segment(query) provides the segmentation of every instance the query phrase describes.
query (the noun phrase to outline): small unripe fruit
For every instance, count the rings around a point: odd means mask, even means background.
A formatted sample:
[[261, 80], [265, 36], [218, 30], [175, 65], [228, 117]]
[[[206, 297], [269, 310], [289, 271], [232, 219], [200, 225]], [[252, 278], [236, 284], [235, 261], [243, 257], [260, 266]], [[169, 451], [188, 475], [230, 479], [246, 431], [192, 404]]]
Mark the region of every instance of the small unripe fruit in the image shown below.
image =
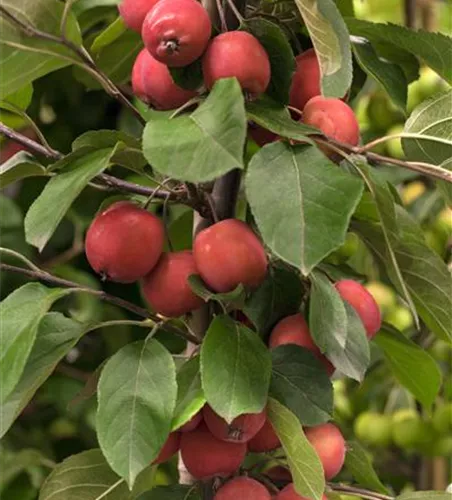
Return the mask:
[[330, 98], [325, 98], [321, 96], [316, 96], [309, 100], [303, 110], [302, 122], [306, 124], [310, 125], [319, 129], [328, 137], [342, 143], [354, 146], [358, 145], [360, 135], [358, 122], [352, 109], [340, 99]]
[[155, 59], [171, 67], [180, 67], [188, 65], [200, 57], [206, 49], [211, 33], [211, 22], [207, 12], [197, 0], [160, 0], [147, 15], [143, 23], [142, 34], [143, 41], [147, 49]]
[[290, 89], [290, 105], [302, 111], [308, 101], [312, 98], [321, 94], [320, 81], [321, 78], [319, 62], [314, 49], [309, 49], [296, 57], [296, 68], [292, 78], [292, 81]]
[[164, 230], [162, 222], [154, 215], [130, 202], [117, 202], [110, 206], [94, 219], [86, 235], [85, 248], [87, 258], [92, 268], [100, 275], [113, 281], [124, 283], [131, 283], [138, 280], [151, 271], [161, 256], [164, 242]]
[[363, 324], [369, 339], [373, 338], [379, 330], [381, 326], [381, 314], [378, 305], [372, 295], [359, 283], [353, 280], [341, 280], [336, 283], [335, 286], [342, 299], [349, 303], [353, 307], [360, 318]]
[[269, 348], [275, 348], [280, 345], [291, 344], [295, 344], [311, 351], [322, 363], [330, 376], [334, 371], [334, 367], [322, 353], [313, 340], [308, 326], [303, 316], [299, 313], [287, 317], [278, 322], [270, 334], [269, 343]]
[[421, 437], [423, 429], [423, 423], [420, 418], [418, 413], [412, 409], [403, 409], [397, 411], [392, 417], [392, 438], [394, 443], [399, 447], [405, 449], [411, 449], [417, 445], [421, 441]]
[[228, 482], [218, 490], [214, 497], [214, 500], [271, 500], [271, 495], [265, 486], [252, 478], [241, 476], [233, 479]]
[[173, 432], [169, 434], [169, 435], [158, 455], [156, 459], [151, 463], [155, 464], [159, 464], [165, 462], [170, 459], [173, 455], [179, 451], [180, 446], [181, 434], [178, 432]]
[[354, 432], [357, 438], [364, 443], [378, 447], [385, 447], [389, 446], [392, 440], [392, 424], [391, 417], [373, 412], [364, 412], [359, 415], [355, 421], [354, 426]]
[[180, 432], [191, 432], [197, 428], [203, 420], [201, 411], [197, 412], [192, 418], [178, 429], [176, 429]]
[[210, 406], [206, 405], [203, 409], [203, 418], [210, 432], [217, 438], [225, 441], [246, 443], [255, 436], [263, 426], [265, 422], [266, 416], [265, 410], [259, 413], [253, 414], [244, 414], [237, 417], [229, 424], [224, 419], [214, 412]]
[[452, 431], [452, 403], [448, 403], [441, 406], [437, 407], [433, 415], [432, 420], [433, 426], [436, 431], [442, 434], [451, 433]]
[[[308, 498], [300, 495], [296, 492], [293, 483], [290, 483], [282, 490], [276, 495], [275, 500], [308, 500]], [[328, 498], [324, 495], [323, 494], [322, 499], [323, 500], [328, 500]]]
[[143, 292], [146, 300], [155, 312], [168, 317], [177, 317], [197, 309], [203, 305], [204, 301], [193, 292], [188, 282], [189, 276], [197, 274], [194, 258], [191, 251], [169, 252], [162, 256], [150, 274], [144, 277], [143, 282]]
[[134, 94], [144, 102], [160, 110], [168, 110], [177, 108], [181, 106], [197, 95], [197, 91], [187, 90], [179, 87], [173, 80], [167, 66], [161, 63], [152, 57], [146, 49], [143, 49], [138, 55], [133, 67], [132, 74], [132, 86]]
[[268, 56], [264, 48], [254, 36], [244, 31], [230, 31], [219, 35], [210, 42], [202, 61], [204, 82], [208, 89], [212, 88], [216, 81], [223, 78], [236, 77], [244, 91], [255, 97], [265, 92], [270, 81], [271, 68]]
[[264, 247], [252, 230], [244, 222], [234, 219], [228, 219], [217, 223], [202, 231], [198, 234], [194, 242], [193, 252], [197, 269], [203, 280], [216, 292], [228, 292], [233, 290], [241, 283], [245, 286], [256, 288], [264, 281], [267, 271], [268, 262]]
[[377, 281], [371, 281], [365, 285], [366, 290], [370, 293], [378, 305], [380, 310], [383, 314], [391, 310], [397, 306], [397, 298], [395, 293], [393, 289], [381, 282]]
[[263, 426], [258, 432], [248, 443], [248, 450], [252, 452], [259, 453], [264, 452], [271, 451], [280, 447], [281, 443], [269, 419], [266, 418]]
[[143, 23], [146, 16], [159, 0], [122, 0], [122, 1], [118, 8], [121, 16], [127, 27], [139, 33], [141, 33]]
[[344, 463], [346, 450], [345, 441], [340, 431], [335, 425], [329, 423], [313, 427], [307, 428], [305, 432], [306, 436], [310, 443], [314, 448], [321, 461], [324, 470], [325, 478], [329, 480], [335, 477], [340, 471]]
[[240, 466], [246, 455], [246, 443], [234, 443], [220, 440], [213, 436], [203, 422], [199, 427], [191, 432], [183, 433], [181, 439], [181, 454], [183, 462], [186, 468], [191, 475], [198, 479], [206, 479], [215, 476], [226, 476], [236, 471]]

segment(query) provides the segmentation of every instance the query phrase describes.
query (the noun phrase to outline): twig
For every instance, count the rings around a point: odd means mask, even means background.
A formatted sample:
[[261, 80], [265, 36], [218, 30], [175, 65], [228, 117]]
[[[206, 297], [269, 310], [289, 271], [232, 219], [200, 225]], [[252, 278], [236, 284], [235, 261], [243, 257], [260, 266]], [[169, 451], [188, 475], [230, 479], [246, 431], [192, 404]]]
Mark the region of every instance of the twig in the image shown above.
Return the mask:
[[[84, 63], [82, 66], [92, 74], [102, 85], [107, 93], [112, 97], [117, 100], [131, 111], [142, 124], [146, 123], [140, 113], [121, 91], [95, 63], [84, 47], [79, 47], [64, 36], [60, 37], [44, 32], [29, 24], [19, 19], [3, 6], [0, 6], [0, 14], [12, 23], [27, 36], [52, 42], [66, 47], [74, 53]], [[61, 27], [65, 28], [68, 14], [70, 9], [69, 8], [64, 11]], [[69, 7], [71, 2], [68, 2]]]
[[236, 18], [240, 26], [242, 23], [243, 25], [244, 19], [243, 17], [237, 8], [233, 0], [226, 0], [228, 4], [230, 9]]
[[[149, 319], [155, 322], [160, 322], [161, 318], [152, 314], [147, 310], [138, 306], [119, 297], [111, 295], [103, 291], [80, 285], [80, 284], [63, 279], [41, 270], [39, 271], [27, 269], [3, 263], [0, 263], [0, 269], [6, 271], [25, 275], [34, 280], [45, 282], [54, 285], [72, 289], [75, 291], [87, 293], [97, 297], [101, 300], [117, 306], [143, 318]], [[169, 331], [186, 339], [186, 340], [195, 344], [201, 343], [197, 338], [190, 333], [184, 331], [173, 325], [166, 323], [165, 327]]]
[[216, 0], [217, 11], [220, 19], [221, 29], [222, 32], [226, 32], [228, 28], [227, 27], [226, 19], [225, 14], [222, 3], [222, 0]]
[[404, 11], [405, 23], [406, 27], [410, 28], [414, 28], [416, 23], [416, 10], [417, 4], [416, 6], [417, 1], [415, 0], [404, 0]]
[[345, 493], [352, 496], [356, 496], [366, 500], [395, 500], [395, 497], [386, 495], [379, 493], [351, 486], [340, 484], [330, 483], [326, 483], [331, 490], [340, 492]]

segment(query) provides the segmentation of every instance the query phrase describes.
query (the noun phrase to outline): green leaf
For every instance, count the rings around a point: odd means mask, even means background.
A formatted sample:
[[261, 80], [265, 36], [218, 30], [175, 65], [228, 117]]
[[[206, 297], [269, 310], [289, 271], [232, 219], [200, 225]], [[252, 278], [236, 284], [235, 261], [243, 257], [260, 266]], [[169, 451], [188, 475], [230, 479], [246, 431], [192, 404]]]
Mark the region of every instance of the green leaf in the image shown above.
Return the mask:
[[[0, 230], [3, 231], [13, 230], [22, 228], [23, 221], [23, 217], [21, 209], [17, 205], [12, 199], [0, 193]], [[4, 236], [4, 232], [2, 235]]]
[[[72, 51], [61, 44], [39, 40], [21, 33], [13, 24], [4, 17], [0, 15], [0, 51], [2, 55], [0, 62], [0, 99], [4, 99], [36, 79], [50, 72], [73, 63], [77, 58]], [[60, 23], [64, 7], [60, 1], [51, 0], [2, 0], [2, 7], [22, 21], [40, 30], [53, 35], [60, 35]], [[70, 14], [68, 18], [66, 34], [69, 41], [77, 45], [81, 44], [81, 37], [75, 17]]]
[[280, 346], [272, 350], [272, 375], [270, 387], [270, 395], [291, 411], [303, 425], [312, 426], [319, 425], [331, 420], [333, 411], [333, 388], [329, 377], [322, 363], [308, 350], [292, 344]]
[[296, 416], [288, 409], [274, 399], [270, 399], [267, 408], [267, 414], [280, 440], [288, 461], [294, 484], [296, 490], [299, 494], [315, 500], [321, 500], [325, 487], [325, 482], [323, 468], [319, 458], [317, 454], [305, 436], [301, 425]]
[[202, 500], [197, 485], [189, 485], [191, 486], [179, 485], [159, 486], [141, 495], [137, 500]]
[[398, 25], [382, 23], [374, 23], [354, 18], [347, 18], [346, 22], [350, 32], [353, 35], [365, 37], [374, 45], [377, 43], [383, 43], [387, 45], [392, 45], [395, 50], [402, 53], [406, 51], [421, 59], [449, 83], [452, 83], [452, 66], [450, 63], [452, 56], [452, 38], [443, 34], [418, 30], [417, 31]]
[[36, 339], [22, 374], [14, 390], [4, 401], [0, 408], [0, 438], [3, 437], [18, 416], [32, 398], [35, 392], [51, 374], [59, 362], [73, 347], [85, 331], [84, 326], [70, 319], [59, 313], [47, 313], [39, 324]]
[[130, 498], [126, 482], [111, 470], [99, 449], [93, 449], [69, 457], [56, 467], [47, 478], [40, 491], [39, 500], [75, 500], [83, 498], [83, 500], [97, 500], [103, 497], [107, 500], [124, 500]]
[[309, 310], [309, 324], [311, 333], [316, 345], [320, 348], [322, 352], [328, 352], [337, 348], [345, 348], [347, 339], [348, 328], [347, 321], [347, 315], [343, 300], [335, 288], [327, 278], [322, 274], [318, 272], [314, 272], [310, 274], [311, 286], [311, 290]]
[[246, 108], [248, 119], [269, 130], [281, 136], [300, 141], [315, 145], [313, 141], [307, 135], [319, 134], [319, 130], [306, 125], [292, 119], [287, 108], [272, 100], [265, 95], [257, 101], [247, 103]]
[[260, 18], [253, 18], [245, 21], [242, 28], [255, 36], [260, 42], [268, 54], [271, 66], [271, 80], [269, 86], [266, 91], [266, 94], [282, 104], [287, 104], [289, 101], [289, 92], [293, 73], [295, 69], [295, 60], [291, 46], [285, 32], [276, 24], [266, 19]]
[[202, 64], [201, 59], [197, 59], [192, 63], [186, 66], [182, 67], [178, 67], [168, 68], [169, 69], [174, 82], [179, 86], [185, 89], [191, 90], [195, 90], [201, 87], [203, 83]]
[[199, 356], [195, 356], [184, 363], [177, 373], [177, 399], [172, 422], [172, 430], [177, 429], [190, 420], [204, 405], [206, 401], [202, 387], [200, 371], [200, 363]]
[[248, 201], [260, 231], [265, 242], [275, 255], [299, 269], [305, 276], [327, 255], [344, 242], [350, 218], [360, 199], [363, 186], [360, 180], [342, 171], [328, 160], [317, 148], [310, 146], [292, 146], [280, 142], [268, 145], [255, 154], [249, 164], [245, 183]]
[[24, 151], [20, 151], [8, 160], [0, 165], [0, 188], [3, 188], [14, 182], [28, 177], [39, 176], [45, 176], [47, 175], [45, 167], [35, 161], [32, 155]]
[[31, 103], [33, 94], [33, 85], [30, 83], [20, 89], [11, 94], [4, 99], [6, 100], [0, 100], [0, 108], [2, 108], [14, 112], [18, 109], [25, 111]]
[[235, 168], [243, 169], [243, 151], [246, 134], [246, 120], [243, 94], [236, 79], [224, 79], [217, 82], [205, 102], [189, 115], [183, 115], [169, 120], [151, 121], [146, 126], [143, 137], [144, 154], [149, 163], [158, 171], [173, 178], [193, 182], [204, 182], [209, 181]]
[[118, 16], [117, 19], [101, 32], [94, 40], [91, 46], [91, 53], [95, 55], [102, 49], [117, 40], [122, 34], [126, 32], [127, 28], [121, 16]]
[[266, 404], [271, 373], [271, 358], [270, 353], [257, 334], [243, 325], [233, 321], [229, 316], [217, 316], [211, 323], [201, 348], [201, 375], [203, 388], [207, 401], [212, 408], [229, 423], [236, 417], [244, 413], [257, 413], [263, 410]]
[[98, 388], [98, 405], [96, 425], [99, 443], [103, 453], [113, 470], [126, 480], [131, 489], [139, 473], [147, 467], [157, 456], [171, 429], [171, 422], [176, 401], [177, 390], [175, 366], [170, 353], [154, 339], [128, 344], [119, 351], [106, 363], [100, 378]]
[[[437, 181], [437, 185], [445, 200], [448, 205], [452, 206], [452, 184], [446, 181]], [[452, 171], [452, 157], [443, 162], [440, 166], [443, 168], [447, 170]]]
[[79, 0], [74, 3], [73, 10], [77, 16], [79, 16], [84, 13], [92, 9], [99, 7], [110, 7], [117, 6], [122, 0]]
[[265, 336], [272, 327], [281, 319], [297, 312], [301, 303], [303, 290], [301, 281], [299, 277], [294, 271], [278, 267], [270, 267], [264, 282], [252, 293], [246, 302], [242, 312], [252, 321], [261, 335]]
[[358, 381], [362, 381], [366, 371], [370, 363], [370, 349], [365, 330], [361, 320], [354, 309], [346, 302], [343, 303], [347, 314], [347, 340], [344, 349], [338, 344], [333, 343], [329, 344], [329, 349], [325, 354], [335, 367], [344, 374]]
[[[112, 149], [102, 149], [96, 151], [83, 153], [78, 151], [69, 155], [62, 160], [65, 164], [58, 174], [49, 181], [42, 192], [29, 208], [25, 220], [25, 232], [27, 242], [36, 247], [41, 251], [47, 243], [73, 202], [91, 180], [109, 166]], [[53, 166], [57, 168], [58, 163]]]
[[242, 308], [246, 295], [246, 291], [244, 287], [241, 283], [232, 291], [224, 293], [216, 293], [209, 290], [204, 283], [199, 275], [192, 275], [188, 277], [188, 282], [193, 292], [206, 301], [212, 300], [224, 305], [233, 305], [237, 308]]
[[398, 496], [396, 500], [450, 500], [450, 492], [434, 491], [422, 491], [420, 492], [413, 492], [405, 493], [399, 496]]
[[350, 39], [346, 24], [333, 0], [294, 0], [305, 23], [313, 43], [319, 61], [322, 78], [321, 83], [322, 94], [328, 97], [342, 98], [347, 92], [351, 85], [352, 79], [352, 61]]
[[[139, 34], [131, 30], [127, 30], [122, 34], [109, 44], [103, 47], [95, 54], [94, 59], [96, 66], [112, 80], [115, 84], [123, 84], [129, 81], [133, 65], [138, 54], [142, 47], [141, 39]], [[87, 87], [94, 90], [103, 88], [101, 83], [85, 70], [79, 67], [75, 67], [74, 71], [77, 78], [80, 81]]]
[[383, 494], [388, 494], [387, 488], [383, 485], [374, 469], [370, 458], [370, 454], [356, 441], [347, 441], [347, 452], [345, 458], [345, 466], [358, 484], [362, 486]]
[[[447, 341], [452, 342], [452, 298], [450, 292], [452, 284], [451, 277], [446, 265], [436, 253], [426, 244], [422, 230], [406, 211], [396, 204], [396, 219], [399, 238], [395, 253], [404, 281], [416, 307], [418, 314], [431, 330], [439, 337]], [[386, 252], [383, 233], [379, 225], [369, 222], [355, 222], [354, 224], [361, 238], [382, 265], [387, 269], [390, 265]], [[388, 275], [395, 286], [394, 276]]]
[[452, 156], [452, 138], [451, 134], [452, 126], [452, 115], [451, 111], [452, 93], [452, 88], [447, 91], [437, 94], [421, 103], [413, 112], [405, 124], [404, 133], [416, 135], [413, 137], [402, 137], [402, 145], [408, 160], [432, 163], [436, 165], [450, 160]]
[[399, 240], [399, 229], [397, 225], [395, 209], [395, 202], [388, 183], [380, 181], [368, 165], [360, 161], [355, 161], [353, 164], [364, 180], [372, 196], [375, 203], [380, 221], [380, 226], [383, 233], [385, 246], [385, 255], [388, 266], [388, 271], [397, 290], [408, 306], [417, 326], [419, 325], [417, 313], [410, 293], [407, 287], [401, 268], [400, 257], [396, 252]]
[[358, 37], [352, 37], [352, 45], [353, 51], [360, 66], [366, 73], [380, 83], [385, 90], [392, 101], [399, 107], [405, 110], [407, 101], [407, 79], [402, 69], [397, 65], [379, 57], [370, 43], [365, 39]]
[[384, 327], [375, 338], [375, 342], [383, 350], [385, 357], [392, 371], [398, 382], [411, 392], [411, 394], [429, 410], [434, 402], [440, 389], [442, 377], [441, 372], [437, 364], [430, 354], [409, 339], [405, 337], [399, 332], [391, 330]]
[[49, 289], [38, 283], [28, 283], [12, 293], [0, 303], [0, 321], [2, 333], [0, 337], [0, 378], [2, 382], [0, 393], [0, 403], [5, 402], [20, 380], [36, 338], [39, 322], [55, 301], [67, 294], [71, 290]]

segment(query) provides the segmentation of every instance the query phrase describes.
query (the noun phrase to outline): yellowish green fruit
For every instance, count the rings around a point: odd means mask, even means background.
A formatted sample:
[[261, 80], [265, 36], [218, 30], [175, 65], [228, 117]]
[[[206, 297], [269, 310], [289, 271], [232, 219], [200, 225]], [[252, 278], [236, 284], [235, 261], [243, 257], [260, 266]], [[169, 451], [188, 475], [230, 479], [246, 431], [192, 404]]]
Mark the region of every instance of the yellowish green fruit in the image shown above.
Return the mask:
[[373, 297], [377, 303], [383, 315], [390, 311], [392, 308], [396, 306], [397, 300], [396, 295], [393, 289], [381, 282], [377, 281], [372, 281], [367, 283], [365, 287], [368, 291]]
[[156, 472], [154, 477], [153, 486], [166, 486], [171, 484], [171, 478], [163, 469], [159, 467]]
[[[394, 158], [399, 159], [403, 159], [405, 156], [402, 146], [401, 138], [397, 138], [389, 139], [386, 143], [387, 150], [389, 155]], [[404, 124], [397, 124], [392, 127], [388, 130], [386, 135], [390, 136], [392, 135], [396, 135], [400, 134], [404, 132]]]
[[412, 327], [413, 323], [413, 319], [411, 313], [407, 307], [401, 306], [397, 306], [391, 310], [385, 317], [385, 321], [392, 325], [400, 331], [404, 331]]
[[397, 446], [404, 449], [413, 449], [421, 440], [423, 428], [422, 422], [417, 411], [410, 409], [405, 409], [395, 412], [392, 418], [392, 439]]
[[432, 422], [422, 421], [422, 432], [419, 441], [416, 446], [416, 449], [425, 454], [431, 456], [432, 454], [433, 444], [436, 440], [438, 438], [438, 434], [435, 430], [433, 426]]
[[450, 457], [452, 454], [452, 435], [448, 435], [446, 436], [441, 436], [436, 439], [433, 443], [432, 448], [432, 454], [435, 456], [441, 456]]
[[370, 100], [369, 96], [363, 96], [359, 101], [356, 106], [354, 110], [356, 118], [358, 122], [360, 130], [363, 131], [370, 128], [369, 117], [368, 119], [367, 108]]
[[364, 443], [377, 447], [386, 447], [390, 445], [392, 440], [392, 421], [390, 416], [385, 415], [373, 412], [364, 412], [358, 416], [354, 424], [354, 431], [357, 438]]
[[409, 205], [422, 195], [425, 192], [426, 188], [423, 182], [419, 181], [413, 181], [402, 188], [400, 195], [402, 200], [405, 205]]
[[439, 237], [437, 233], [431, 229], [428, 229], [424, 231], [424, 233], [425, 239], [429, 247], [442, 257], [444, 255], [445, 247], [444, 243], [441, 237]]
[[71, 438], [77, 434], [77, 426], [73, 422], [66, 418], [62, 417], [54, 420], [50, 425], [48, 431], [51, 435], [58, 439]]
[[348, 419], [349, 420], [353, 418], [354, 414], [354, 409], [352, 404], [349, 398], [345, 394], [341, 393], [334, 393], [334, 408], [338, 415], [344, 419]]
[[423, 100], [446, 88], [447, 86], [444, 81], [440, 78], [438, 74], [429, 67], [425, 65], [420, 71], [420, 76], [419, 80], [420, 86], [420, 90]]
[[451, 360], [452, 352], [452, 348], [450, 344], [438, 338], [433, 344], [430, 349], [430, 352], [435, 359], [446, 362]]
[[423, 96], [420, 82], [418, 80], [408, 85], [407, 106], [407, 110], [409, 114], [423, 101]]
[[448, 403], [443, 405], [436, 408], [432, 418], [432, 423], [434, 428], [438, 433], [443, 434], [452, 433], [452, 403]]
[[385, 93], [381, 92], [376, 92], [370, 99], [367, 111], [369, 123], [372, 129], [377, 130], [384, 131], [388, 130], [391, 126], [400, 121], [404, 118], [401, 112], [389, 99]]

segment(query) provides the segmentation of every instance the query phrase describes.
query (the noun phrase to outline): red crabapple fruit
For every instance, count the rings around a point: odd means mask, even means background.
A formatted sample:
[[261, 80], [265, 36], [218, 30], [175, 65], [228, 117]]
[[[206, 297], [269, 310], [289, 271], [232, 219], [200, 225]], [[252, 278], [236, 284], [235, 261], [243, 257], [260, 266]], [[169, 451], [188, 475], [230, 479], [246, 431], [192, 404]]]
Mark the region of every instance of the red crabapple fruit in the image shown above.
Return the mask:
[[248, 477], [240, 476], [234, 478], [229, 481], [218, 490], [214, 497], [214, 500], [271, 500], [272, 497], [266, 487], [262, 484], [254, 479]]
[[151, 463], [155, 464], [159, 464], [168, 461], [173, 455], [179, 451], [180, 446], [181, 434], [178, 432], [171, 432], [168, 437], [160, 451], [158, 457]]
[[211, 22], [207, 12], [197, 0], [160, 0], [145, 18], [142, 29], [142, 37], [146, 48], [154, 58], [170, 67], [183, 67], [193, 62], [201, 56], [206, 49], [211, 33]]
[[296, 57], [296, 68], [292, 78], [289, 101], [290, 105], [302, 111], [308, 101], [312, 98], [321, 94], [320, 82], [321, 78], [319, 63], [314, 49], [310, 49], [305, 51]]
[[280, 447], [281, 443], [269, 419], [266, 417], [265, 423], [255, 436], [248, 442], [248, 450], [252, 452], [258, 453], [271, 451]]
[[122, 201], [113, 204], [96, 216], [87, 232], [85, 244], [86, 256], [92, 268], [103, 277], [120, 283], [130, 283], [138, 280], [151, 271], [161, 256], [164, 242], [164, 228], [162, 222], [153, 214], [131, 202]]
[[329, 480], [335, 477], [340, 471], [344, 463], [346, 451], [346, 446], [345, 441], [339, 429], [331, 423], [325, 424], [305, 429], [305, 433], [307, 438], [319, 457], [324, 470], [325, 478]]
[[[293, 483], [290, 483], [276, 495], [275, 500], [308, 500], [308, 498], [300, 495], [296, 492]], [[327, 495], [323, 495], [321, 500], [327, 500], [329, 499], [325, 496]]]
[[139, 33], [141, 33], [143, 23], [146, 16], [159, 0], [122, 0], [122, 1], [118, 8], [121, 16], [127, 27]]

